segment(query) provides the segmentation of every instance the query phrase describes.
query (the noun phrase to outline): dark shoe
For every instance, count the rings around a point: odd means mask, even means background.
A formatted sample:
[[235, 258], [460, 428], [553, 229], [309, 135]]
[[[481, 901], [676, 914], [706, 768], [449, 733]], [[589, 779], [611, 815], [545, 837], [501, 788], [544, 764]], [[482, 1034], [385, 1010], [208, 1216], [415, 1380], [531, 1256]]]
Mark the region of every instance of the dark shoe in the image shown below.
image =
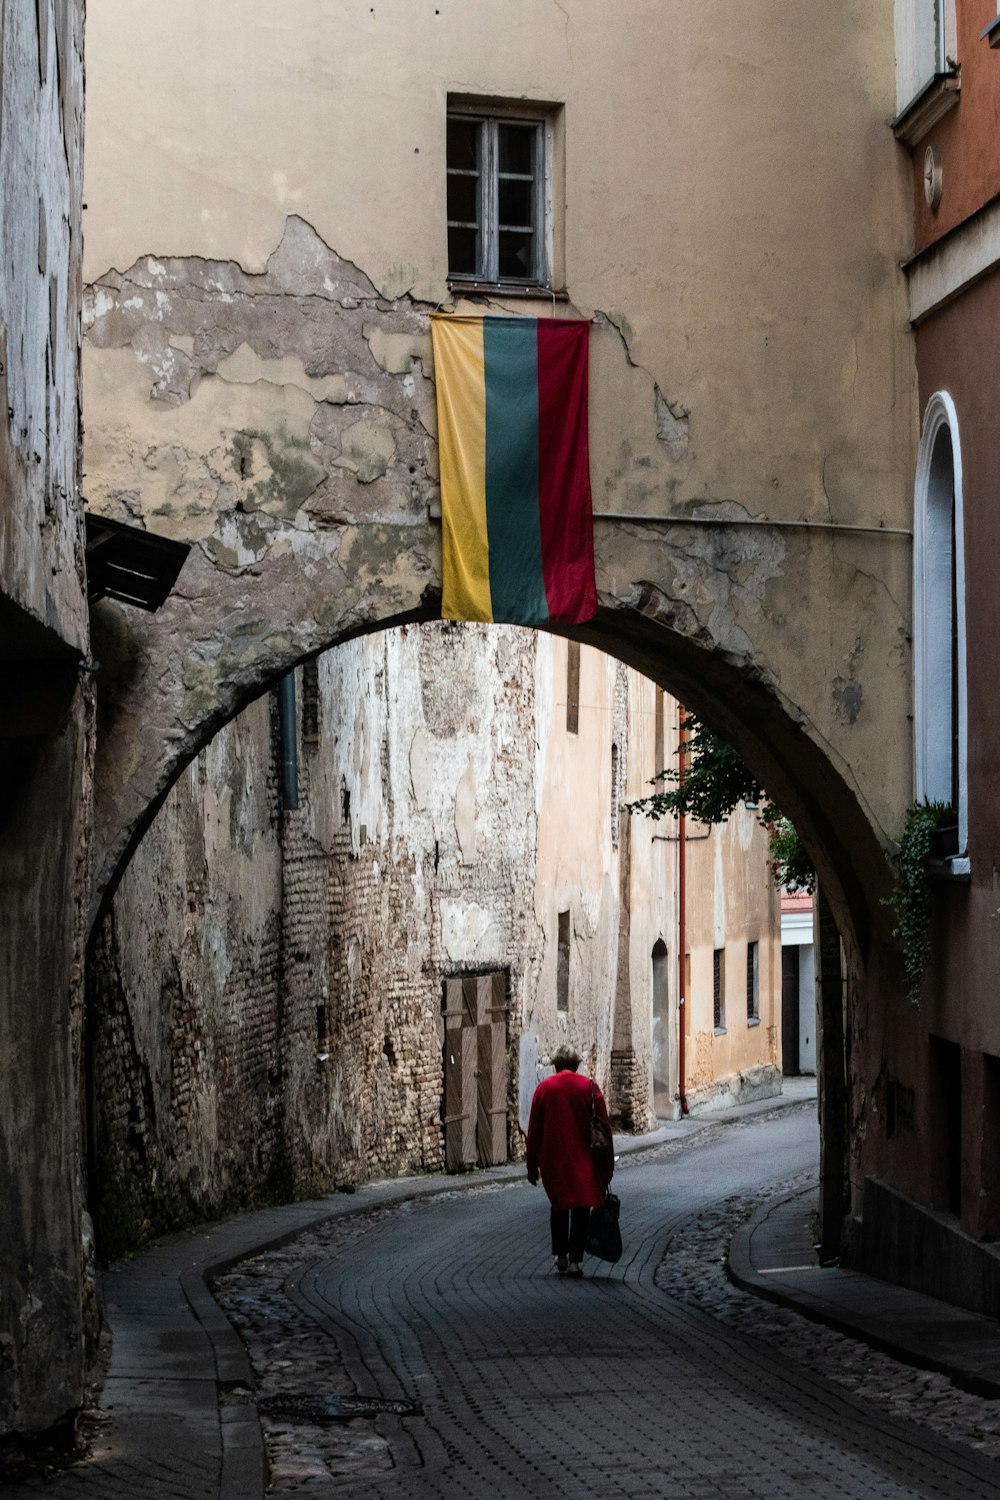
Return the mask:
[[575, 1278], [581, 1278], [583, 1275], [582, 1265], [578, 1262], [568, 1261], [568, 1275]]
[[565, 1254], [557, 1255], [556, 1262], [556, 1268], [559, 1274], [566, 1274], [570, 1267], [568, 1258]]

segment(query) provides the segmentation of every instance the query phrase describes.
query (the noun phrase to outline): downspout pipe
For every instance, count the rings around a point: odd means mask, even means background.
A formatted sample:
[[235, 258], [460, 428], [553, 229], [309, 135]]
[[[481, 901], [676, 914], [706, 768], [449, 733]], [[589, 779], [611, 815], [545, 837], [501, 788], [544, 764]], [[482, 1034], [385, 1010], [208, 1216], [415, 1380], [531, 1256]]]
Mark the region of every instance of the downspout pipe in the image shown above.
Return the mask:
[[[687, 947], [686, 924], [686, 819], [682, 810], [678, 816], [678, 881], [677, 885], [678, 915], [677, 929], [678, 999], [678, 1092], [682, 1116], [689, 1113], [686, 1091], [686, 1038], [687, 1030], [686, 955]], [[683, 787], [686, 764], [685, 750], [686, 740], [686, 712], [683, 705], [678, 705], [678, 789]]]
[[281, 767], [281, 783], [282, 805], [285, 810], [297, 810], [299, 806], [295, 677], [294, 668], [279, 681], [278, 696]]

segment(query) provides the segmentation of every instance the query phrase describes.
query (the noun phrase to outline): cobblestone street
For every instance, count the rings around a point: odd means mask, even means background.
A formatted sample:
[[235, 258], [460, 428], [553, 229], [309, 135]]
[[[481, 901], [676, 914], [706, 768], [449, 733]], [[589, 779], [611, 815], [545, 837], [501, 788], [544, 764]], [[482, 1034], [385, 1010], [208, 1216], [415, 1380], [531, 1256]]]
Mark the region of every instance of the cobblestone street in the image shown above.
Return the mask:
[[[387, 1497], [642, 1495], [680, 1497], [986, 1497], [1000, 1494], [996, 1406], [728, 1286], [722, 1261], [729, 1231], [761, 1195], [793, 1182], [816, 1165], [815, 1109], [806, 1106], [709, 1128], [690, 1141], [675, 1141], [621, 1160], [618, 1176], [626, 1254], [615, 1268], [588, 1260], [584, 1282], [556, 1277], [547, 1246], [547, 1203], [523, 1181], [469, 1187], [335, 1221], [221, 1277], [216, 1291], [248, 1344], [254, 1365], [275, 1492]], [[359, 1417], [343, 1401], [371, 1397], [378, 1409]]]

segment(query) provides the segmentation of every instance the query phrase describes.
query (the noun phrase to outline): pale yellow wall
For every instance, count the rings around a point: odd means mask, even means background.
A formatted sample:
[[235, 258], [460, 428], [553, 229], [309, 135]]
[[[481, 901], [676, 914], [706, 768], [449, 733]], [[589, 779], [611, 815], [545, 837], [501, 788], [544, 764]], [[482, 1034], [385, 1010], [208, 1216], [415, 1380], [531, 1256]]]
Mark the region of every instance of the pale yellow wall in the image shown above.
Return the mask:
[[[692, 838], [688, 845], [688, 876], [687, 933], [691, 964], [688, 1027], [688, 1091], [695, 1099], [719, 1081], [761, 1066], [780, 1067], [781, 948], [780, 943], [780, 894], [769, 874], [767, 835], [752, 811], [740, 806], [728, 821], [705, 839]], [[748, 1025], [746, 1005], [746, 956], [748, 940], [759, 942], [759, 1026]], [[717, 1035], [714, 1025], [713, 951], [725, 949], [725, 1029]]]
[[[581, 649], [578, 735], [566, 730], [566, 641], [539, 636], [536, 675], [536, 723], [538, 808], [535, 918], [543, 937], [533, 991], [529, 985], [525, 1027], [536, 1031], [540, 1056], [546, 1056], [562, 1038], [572, 1041], [605, 1080], [610, 1061], [618, 927], [618, 867], [610, 836], [610, 762], [611, 720], [616, 662], [599, 652]], [[571, 934], [569, 1011], [562, 1015], [555, 1006], [559, 911], [570, 912]]]
[[[641, 608], [763, 685], [844, 782], [883, 843], [898, 835], [912, 791], [909, 748], [911, 463], [916, 412], [903, 276], [911, 219], [906, 164], [886, 124], [895, 104], [892, 0], [789, 7], [785, 0], [571, 0], [281, 0], [178, 0], [170, 6], [103, 0], [88, 15], [87, 297], [84, 391], [88, 504], [197, 544], [184, 579], [193, 596], [219, 606], [131, 627], [150, 666], [134, 716], [119, 711], [120, 744], [101, 783], [103, 841], [121, 847], [170, 750], [288, 659], [327, 644], [357, 620], [407, 612], [439, 581], [434, 391], [426, 337], [430, 310], [457, 306], [445, 282], [445, 119], [448, 91], [561, 105], [560, 201], [567, 301], [507, 301], [515, 312], [591, 317], [591, 473], [597, 514], [665, 518], [662, 527], [596, 523], [597, 585], [609, 609]], [[173, 629], [193, 638], [193, 666], [179, 674]], [[798, 793], [787, 748], [771, 769]], [[800, 802], [806, 836], [821, 842], [826, 830]], [[243, 274], [268, 270], [266, 296]], [[866, 916], [888, 922], [875, 897]]]
[[[896, 474], [897, 446], [910, 442], [909, 371], [896, 370], [897, 346], [887, 332], [906, 315], [892, 255], [905, 252], [904, 186], [886, 118], [894, 96], [891, 0], [792, 9], [779, 0], [630, 0], [611, 8], [602, 0], [477, 0], [379, 0], [281, 0], [176, 0], [168, 6], [105, 0], [88, 13], [87, 281], [148, 255], [230, 259], [261, 272], [294, 213], [391, 297], [408, 291], [432, 304], [447, 303], [444, 144], [448, 92], [564, 103], [566, 283], [575, 309], [605, 312], [623, 330], [638, 370], [623, 366], [618, 333], [600, 327], [593, 343], [595, 383], [615, 379], [593, 411], [596, 506], [659, 512], [667, 499], [736, 499], [754, 515], [904, 521], [909, 497]], [[656, 439], [651, 383], [690, 412], [690, 446], [678, 460]], [[804, 172], [802, 133], [808, 132], [810, 169]]]
[[[542, 636], [537, 652], [536, 729], [540, 760], [535, 917], [544, 940], [536, 979], [527, 989], [526, 1026], [536, 1032], [541, 1058], [563, 1039], [571, 1040], [607, 1081], [617, 985], [619, 898], [625, 821], [630, 823], [628, 967], [631, 1038], [638, 1078], [645, 1081], [645, 1124], [651, 1124], [652, 947], [660, 939], [668, 948], [670, 1009], [667, 1030], [671, 1092], [677, 1090], [677, 820], [622, 816], [622, 836], [616, 850], [610, 837], [611, 745], [616, 737], [625, 747], [624, 801], [647, 795], [655, 773], [655, 684], [628, 669], [624, 712], [615, 710], [616, 662], [586, 647], [581, 648], [579, 734], [566, 731], [566, 641]], [[771, 1071], [756, 1082], [777, 1092], [780, 1082], [780, 901], [769, 871], [766, 834], [752, 813], [741, 807], [725, 825], [710, 830], [688, 823], [687, 947], [691, 960], [687, 1093], [694, 1107], [727, 1090], [739, 1095], [747, 1085], [740, 1078], [758, 1068]], [[570, 910], [572, 926], [570, 1002], [566, 1015], [555, 1009], [558, 911]], [[712, 952], [717, 945], [727, 947], [730, 1004], [726, 1035], [715, 1037], [712, 1021]], [[744, 984], [747, 939], [759, 941], [759, 1026], [747, 1026]], [[677, 704], [667, 695], [664, 700], [665, 764], [676, 766]]]

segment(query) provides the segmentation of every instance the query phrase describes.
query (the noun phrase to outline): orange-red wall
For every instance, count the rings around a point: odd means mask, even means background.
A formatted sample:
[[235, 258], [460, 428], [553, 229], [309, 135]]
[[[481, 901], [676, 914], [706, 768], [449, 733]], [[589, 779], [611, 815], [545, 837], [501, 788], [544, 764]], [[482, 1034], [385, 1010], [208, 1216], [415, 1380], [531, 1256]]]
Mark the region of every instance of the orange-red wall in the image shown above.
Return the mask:
[[[1000, 155], [995, 146], [1000, 133], [1000, 50], [991, 49], [986, 39], [980, 39], [980, 32], [997, 17], [997, 0], [957, 0], [957, 45], [961, 84], [960, 102], [914, 147], [915, 245], [917, 252], [935, 241], [1000, 193]], [[936, 212], [927, 207], [923, 189], [924, 152], [929, 144], [937, 144], [942, 156], [943, 192]]]

